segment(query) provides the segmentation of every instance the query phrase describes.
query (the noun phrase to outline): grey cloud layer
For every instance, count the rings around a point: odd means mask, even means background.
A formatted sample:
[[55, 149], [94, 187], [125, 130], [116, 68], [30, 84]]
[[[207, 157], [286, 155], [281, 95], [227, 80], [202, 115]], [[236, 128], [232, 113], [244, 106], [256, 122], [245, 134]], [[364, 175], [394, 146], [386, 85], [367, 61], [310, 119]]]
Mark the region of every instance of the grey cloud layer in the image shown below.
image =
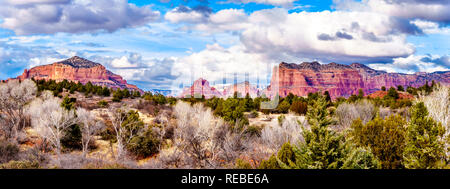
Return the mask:
[[112, 32], [122, 28], [134, 27], [143, 25], [160, 18], [160, 13], [157, 11], [152, 11], [150, 6], [139, 7], [124, 0], [98, 0], [94, 1], [70, 0], [50, 0], [14, 1], [10, 0], [5, 2], [0, 3], [0, 16], [4, 21], [0, 26], [14, 31], [17, 35], [40, 34], [51, 34], [59, 32], [76, 33], [102, 31]]

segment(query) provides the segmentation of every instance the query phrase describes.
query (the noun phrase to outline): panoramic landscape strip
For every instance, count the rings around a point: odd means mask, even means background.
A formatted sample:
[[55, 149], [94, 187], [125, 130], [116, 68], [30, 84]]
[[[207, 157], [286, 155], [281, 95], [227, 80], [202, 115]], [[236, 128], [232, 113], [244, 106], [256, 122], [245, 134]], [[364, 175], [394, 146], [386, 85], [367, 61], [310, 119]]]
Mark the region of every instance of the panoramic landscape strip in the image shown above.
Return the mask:
[[[224, 169], [228, 170], [307, 169], [450, 169], [450, 4], [448, 0], [323, 0], [157, 0], [153, 1], [137, 0], [0, 0], [0, 169], [31, 169], [36, 170], [83, 169]], [[176, 183], [202, 183], [212, 187], [216, 183], [272, 183], [273, 174], [219, 175], [203, 175], [184, 171]]]

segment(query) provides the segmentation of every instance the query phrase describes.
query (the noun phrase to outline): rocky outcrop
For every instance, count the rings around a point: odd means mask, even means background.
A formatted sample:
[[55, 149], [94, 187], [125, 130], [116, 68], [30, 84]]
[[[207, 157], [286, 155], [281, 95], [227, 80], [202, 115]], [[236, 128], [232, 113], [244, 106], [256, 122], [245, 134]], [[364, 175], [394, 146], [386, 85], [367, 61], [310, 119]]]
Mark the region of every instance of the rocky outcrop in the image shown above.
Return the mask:
[[258, 96], [259, 94], [259, 90], [255, 87], [257, 86], [252, 85], [247, 81], [244, 82], [224, 87], [223, 92], [222, 90], [223, 97], [233, 97], [235, 92], [237, 92], [239, 97], [245, 97], [247, 93], [250, 97], [254, 98]]
[[95, 85], [104, 86], [117, 89], [118, 88], [124, 89], [135, 90], [142, 92], [144, 92], [136, 86], [129, 84], [119, 75], [117, 75], [106, 69], [103, 65], [75, 56], [71, 58], [63, 61], [62, 61], [47, 65], [38, 66], [30, 69], [30, 70], [25, 69], [22, 75], [15, 78], [20, 80], [33, 78], [36, 80], [48, 80], [63, 81], [65, 78], [69, 81], [80, 82], [84, 84], [90, 82]]
[[356, 63], [349, 65], [345, 65], [333, 63], [325, 64], [321, 64], [317, 62], [306, 62], [299, 64], [281, 62], [278, 66], [274, 68], [270, 86], [265, 90], [266, 96], [272, 96], [278, 93], [282, 98], [290, 93], [301, 96], [306, 96], [309, 92], [328, 91], [333, 99], [340, 96], [347, 97], [353, 94], [357, 94], [359, 89], [363, 89], [365, 94], [369, 94], [381, 90], [382, 85], [387, 88], [401, 85], [405, 87], [409, 86], [418, 87], [423, 85], [427, 82], [434, 80], [444, 85], [450, 85], [450, 71], [443, 72], [407, 74], [393, 73], [389, 73], [372, 69], [362, 64]]
[[239, 97], [245, 97], [247, 93], [253, 98], [257, 97], [259, 94], [259, 90], [255, 86], [250, 84], [248, 81], [236, 84], [226, 86], [221, 90], [214, 87], [210, 86], [208, 81], [202, 78], [200, 78], [193, 82], [192, 86], [184, 88], [182, 92], [179, 96], [183, 98], [193, 96], [197, 98], [201, 98], [203, 94], [207, 100], [208, 99], [213, 97], [217, 97], [224, 98], [233, 97], [235, 92], [237, 92]]
[[194, 82], [192, 86], [188, 87], [183, 89], [183, 91], [180, 96], [180, 97], [184, 98], [188, 98], [192, 96], [193, 96], [196, 98], [200, 98], [203, 96], [205, 96], [205, 98], [211, 98], [215, 96], [217, 97], [221, 97], [223, 95], [215, 88], [210, 86], [208, 81], [202, 78], [200, 78], [195, 81]]

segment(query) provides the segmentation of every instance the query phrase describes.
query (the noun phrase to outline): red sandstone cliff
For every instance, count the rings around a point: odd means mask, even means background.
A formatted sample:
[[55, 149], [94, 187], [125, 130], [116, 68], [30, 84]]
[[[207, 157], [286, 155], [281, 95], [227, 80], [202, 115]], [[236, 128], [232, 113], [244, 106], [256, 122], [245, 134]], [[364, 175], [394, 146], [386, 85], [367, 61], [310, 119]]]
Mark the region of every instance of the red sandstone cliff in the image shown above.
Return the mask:
[[301, 96], [306, 96], [309, 92], [329, 91], [331, 97], [335, 98], [340, 96], [347, 97], [353, 94], [357, 94], [359, 89], [363, 89], [365, 94], [372, 93], [381, 89], [382, 86], [388, 87], [395, 87], [398, 85], [418, 87], [424, 85], [426, 81], [430, 82], [434, 80], [444, 85], [450, 85], [450, 72], [419, 73], [411, 74], [389, 73], [372, 69], [364, 65], [356, 63], [349, 65], [343, 65], [334, 63], [322, 64], [315, 62], [310, 63], [306, 62], [300, 64], [286, 63], [283, 62], [274, 68], [272, 76], [271, 85], [267, 88], [265, 92], [268, 96], [273, 96], [277, 91], [282, 98], [290, 93]]
[[25, 69], [23, 74], [16, 78], [21, 80], [34, 78], [36, 80], [52, 80], [61, 81], [65, 79], [71, 81], [80, 82], [84, 84], [90, 82], [95, 85], [106, 86], [112, 88], [119, 88], [123, 89], [136, 90], [142, 92], [144, 92], [136, 86], [129, 84], [120, 76], [113, 73], [108, 70], [101, 64], [92, 62], [88, 60], [75, 56], [71, 58], [60, 62], [47, 65], [38, 66], [30, 69], [30, 70]]

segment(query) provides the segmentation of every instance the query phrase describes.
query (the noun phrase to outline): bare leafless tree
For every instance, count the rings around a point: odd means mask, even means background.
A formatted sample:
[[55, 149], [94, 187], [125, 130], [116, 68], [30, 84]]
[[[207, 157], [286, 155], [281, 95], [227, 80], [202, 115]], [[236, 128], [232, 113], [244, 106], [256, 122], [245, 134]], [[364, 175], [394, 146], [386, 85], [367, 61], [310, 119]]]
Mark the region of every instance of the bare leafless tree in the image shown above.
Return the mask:
[[295, 144], [303, 140], [302, 134], [302, 130], [301, 125], [305, 124], [304, 116], [300, 117], [301, 118], [289, 117], [285, 118], [282, 123], [281, 126], [277, 124], [273, 123], [265, 126], [261, 132], [261, 138], [264, 145], [269, 149], [275, 151], [279, 149], [284, 143], [289, 142]]
[[110, 108], [109, 113], [109, 117], [110, 119], [115, 132], [117, 143], [117, 154], [116, 158], [119, 160], [123, 160], [126, 154], [126, 146], [129, 144], [133, 137], [137, 135], [142, 129], [143, 128], [138, 127], [138, 124], [140, 124], [140, 120], [127, 120], [128, 113], [130, 110], [128, 107], [124, 106], [125, 107], [115, 108]]
[[80, 129], [82, 134], [82, 148], [83, 154], [81, 155], [85, 158], [88, 151], [89, 145], [93, 138], [102, 131], [105, 127], [104, 123], [98, 119], [96, 117], [94, 114], [87, 110], [82, 108], [78, 108], [76, 112]]
[[217, 150], [218, 146], [215, 140], [213, 140], [216, 130], [224, 125], [222, 119], [215, 119], [210, 109], [204, 107], [201, 103], [196, 104], [192, 107], [186, 102], [179, 101], [174, 108], [174, 113], [177, 119], [177, 127], [174, 133], [174, 143], [175, 147], [185, 154], [187, 160], [191, 159], [194, 167], [215, 167], [216, 165], [214, 162], [218, 155]]
[[7, 139], [11, 139], [15, 141], [22, 130], [25, 126], [26, 122], [25, 105], [35, 98], [37, 90], [36, 84], [30, 80], [25, 80], [21, 82], [17, 80], [13, 80], [6, 83], [0, 85], [0, 133]]
[[344, 103], [339, 105], [336, 110], [336, 114], [335, 114], [338, 121], [337, 130], [344, 130], [349, 128], [354, 120], [360, 118], [363, 122], [364, 124], [370, 121], [375, 116], [376, 112], [375, 106], [370, 102], [367, 100], [363, 100], [353, 103]]
[[50, 142], [55, 149], [58, 158], [61, 153], [61, 139], [65, 134], [66, 130], [71, 126], [77, 123], [77, 118], [74, 110], [68, 110], [64, 109], [61, 105], [61, 101], [59, 98], [50, 96], [47, 91], [43, 96], [32, 101], [28, 109], [28, 113], [32, 119], [32, 126], [41, 137], [46, 140]]

